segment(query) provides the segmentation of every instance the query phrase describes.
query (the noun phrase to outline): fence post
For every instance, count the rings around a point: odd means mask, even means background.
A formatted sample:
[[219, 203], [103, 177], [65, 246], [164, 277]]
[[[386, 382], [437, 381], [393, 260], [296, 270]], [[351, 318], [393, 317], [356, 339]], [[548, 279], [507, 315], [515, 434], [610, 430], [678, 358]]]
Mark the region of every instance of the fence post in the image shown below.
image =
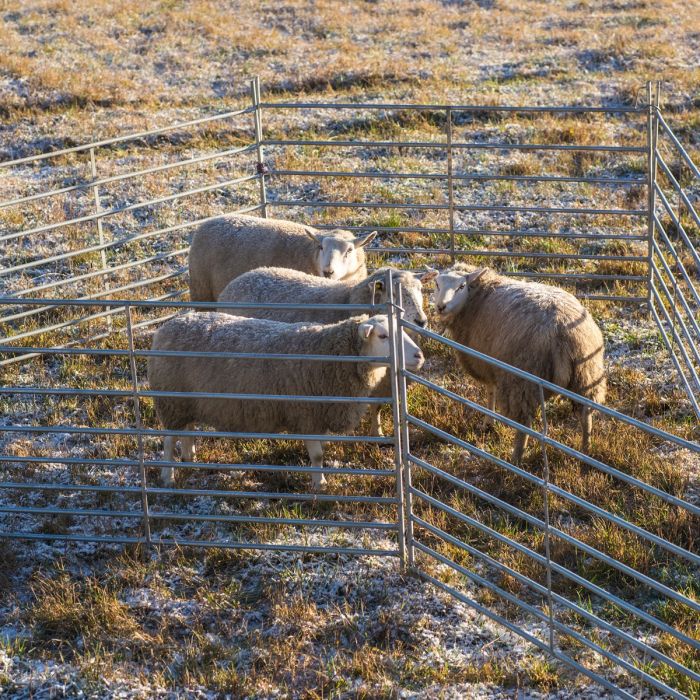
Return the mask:
[[554, 606], [552, 590], [551, 543], [549, 497], [549, 470], [547, 446], [544, 440], [547, 436], [548, 430], [548, 424], [546, 412], [546, 406], [543, 386], [538, 384], [539, 392], [542, 426], [540, 442], [542, 451], [543, 465], [543, 504], [545, 528], [545, 555], [547, 563], [546, 576], [546, 582], [548, 594], [549, 624], [549, 652], [554, 655]]
[[[98, 234], [100, 248], [100, 253], [102, 268], [105, 273], [103, 276], [103, 284], [106, 292], [110, 291], [110, 286], [107, 280], [106, 272], [107, 268], [106, 253], [104, 247], [104, 236], [102, 218], [98, 217], [95, 221]], [[89, 150], [90, 156], [91, 174], [94, 183], [97, 179], [97, 173], [95, 151], [94, 147]], [[92, 187], [96, 214], [99, 214], [101, 210], [100, 196], [98, 187], [95, 183]], [[112, 331], [112, 316], [108, 314], [107, 319], [108, 332]], [[111, 307], [106, 307], [105, 310], [109, 311]]]
[[658, 136], [658, 123], [657, 114], [659, 105], [660, 89], [660, 82], [657, 81], [654, 96], [652, 92], [652, 81], [647, 81], [647, 157], [648, 161], [647, 165], [648, 175], [647, 179], [648, 193], [648, 211], [647, 215], [648, 221], [647, 229], [648, 245], [647, 255], [648, 259], [648, 282], [647, 297], [650, 314], [653, 303], [653, 272], [654, 268], [653, 253], [653, 246], [655, 230], [656, 183], [657, 167], [656, 151]]
[[403, 464], [401, 444], [401, 436], [399, 402], [399, 392], [398, 349], [401, 342], [401, 329], [399, 323], [399, 308], [395, 302], [393, 284], [392, 271], [388, 269], [386, 275], [385, 282], [388, 295], [387, 304], [390, 344], [390, 374], [392, 398], [392, 413], [397, 500], [397, 535], [400, 560], [402, 569], [406, 569], [406, 528], [403, 477]]
[[260, 85], [259, 77], [255, 77], [250, 83], [251, 98], [254, 109], [254, 122], [257, 162], [256, 168], [259, 177], [260, 203], [262, 206], [262, 216], [267, 219], [267, 199], [265, 177], [268, 171], [264, 161], [264, 153], [262, 145], [262, 131]]
[[398, 328], [397, 333], [399, 342], [397, 344], [397, 373], [398, 401], [400, 432], [401, 459], [403, 472], [404, 514], [406, 545], [406, 554], [407, 566], [409, 570], [415, 569], [413, 538], [413, 521], [411, 483], [411, 464], [409, 460], [410, 451], [409, 434], [407, 416], [408, 412], [404, 345], [402, 341], [403, 323], [402, 291], [400, 285], [396, 284], [394, 296], [396, 301], [397, 323]]
[[130, 369], [132, 384], [132, 393], [139, 454], [139, 466], [144, 535], [146, 546], [144, 557], [151, 547], [151, 536], [149, 510], [143, 439], [142, 424], [138, 386], [138, 379], [134, 348], [133, 332], [131, 314], [131, 305], [127, 303], [125, 307]]
[[453, 141], [452, 132], [452, 110], [448, 107], [446, 110], [446, 127], [447, 149], [447, 172], [448, 194], [449, 216], [450, 246], [452, 264], [455, 264], [455, 252], [454, 197], [453, 166], [453, 150], [452, 145]]

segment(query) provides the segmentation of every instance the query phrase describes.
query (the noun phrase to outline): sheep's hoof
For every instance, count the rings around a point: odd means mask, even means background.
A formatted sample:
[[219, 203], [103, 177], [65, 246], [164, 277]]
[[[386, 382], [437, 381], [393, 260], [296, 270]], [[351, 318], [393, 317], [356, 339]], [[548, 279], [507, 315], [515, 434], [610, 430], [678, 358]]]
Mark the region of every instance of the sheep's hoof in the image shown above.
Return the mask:
[[325, 479], [322, 481], [316, 481], [312, 482], [312, 492], [317, 493], [325, 493], [328, 489], [328, 483]]

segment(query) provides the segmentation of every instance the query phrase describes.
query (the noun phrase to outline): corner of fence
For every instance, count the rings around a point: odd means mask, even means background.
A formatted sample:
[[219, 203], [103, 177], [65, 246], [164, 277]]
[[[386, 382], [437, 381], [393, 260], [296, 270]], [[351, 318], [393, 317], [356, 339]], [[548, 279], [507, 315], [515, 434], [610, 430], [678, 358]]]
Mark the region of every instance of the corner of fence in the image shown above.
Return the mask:
[[260, 204], [263, 218], [267, 218], [268, 214], [267, 209], [267, 198], [265, 177], [268, 172], [264, 159], [264, 150], [262, 144], [263, 140], [262, 131], [262, 111], [260, 85], [260, 78], [257, 76], [250, 81], [250, 91], [253, 113], [256, 151], [257, 159], [256, 168], [259, 185]]
[[656, 156], [659, 124], [658, 115], [660, 96], [660, 81], [648, 81], [646, 85], [647, 95], [647, 185], [648, 192], [647, 231], [647, 301], [649, 313], [652, 313], [653, 301], [654, 238], [655, 230], [656, 187], [657, 175], [657, 160]]
[[[391, 385], [393, 438], [395, 473], [397, 500], [397, 538], [401, 567], [404, 571], [406, 567], [406, 530], [403, 483], [403, 470], [401, 444], [399, 403], [399, 390], [398, 386], [399, 374], [397, 369], [398, 353], [401, 332], [400, 323], [400, 311], [394, 300], [392, 269], [386, 271], [387, 309], [389, 328], [390, 352], [389, 351], [390, 365], [389, 369]], [[375, 303], [375, 286], [372, 293], [372, 303]]]

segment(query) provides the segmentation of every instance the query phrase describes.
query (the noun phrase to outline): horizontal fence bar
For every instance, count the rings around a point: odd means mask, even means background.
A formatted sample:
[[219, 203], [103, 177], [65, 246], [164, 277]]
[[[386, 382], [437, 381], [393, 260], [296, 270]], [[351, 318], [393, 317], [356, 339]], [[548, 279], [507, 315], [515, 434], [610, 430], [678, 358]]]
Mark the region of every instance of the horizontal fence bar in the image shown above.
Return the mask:
[[[700, 342], [700, 333], [694, 339], [676, 305], [676, 299], [680, 299], [691, 321], [691, 324], [695, 326], [694, 330], [699, 333], [695, 319], [685, 303], [684, 297], [680, 294], [676, 295], [672, 295], [667, 286], [665, 281], [654, 262], [651, 267], [653, 274], [652, 279], [656, 278], [660, 283], [665, 296], [666, 300], [673, 311], [674, 323], [672, 330], [675, 334], [675, 324], [679, 325], [683, 335], [688, 344], [697, 364], [700, 366], [700, 352], [696, 344]], [[694, 375], [700, 390], [700, 380], [695, 372], [691, 362], [689, 368]], [[663, 303], [659, 295], [658, 299], [660, 303]]]
[[511, 112], [534, 113], [603, 113], [607, 114], [628, 113], [646, 114], [648, 107], [643, 105], [634, 107], [622, 105], [600, 106], [571, 105], [553, 106], [477, 105], [440, 104], [362, 103], [284, 102], [262, 102], [259, 106], [265, 109], [316, 109], [320, 110], [329, 109], [393, 110], [406, 111], [414, 110], [439, 112], [448, 109], [458, 112]]
[[[618, 626], [609, 623], [596, 615], [559, 594], [552, 592], [552, 597], [555, 602], [615, 636], [646, 654], [695, 680], [700, 682], [700, 674], [696, 673], [634, 636], [626, 632]], [[478, 549], [460, 540], [434, 525], [417, 516], [413, 516], [412, 521], [417, 525], [427, 530], [440, 539], [485, 562], [499, 571], [517, 580], [543, 596], [550, 595], [547, 587], [535, 581], [531, 578], [502, 563]]]
[[[68, 252], [22, 264], [20, 268], [24, 270], [40, 266], [48, 262], [55, 262], [76, 257], [80, 255], [121, 247], [128, 244], [184, 229], [189, 228], [214, 219], [221, 218], [221, 214], [211, 216], [159, 229], [141, 234], [137, 234], [120, 239], [74, 251]], [[253, 205], [237, 209], [234, 213], [246, 213], [260, 209], [263, 205]], [[0, 269], [0, 277], [18, 270], [18, 265], [10, 268]]]
[[[12, 294], [21, 295], [43, 291], [75, 282], [82, 281], [96, 277], [101, 277], [142, 265], [146, 265], [163, 261], [189, 253], [189, 247], [178, 249], [174, 251], [164, 253], [160, 253], [147, 257], [110, 267], [51, 282], [25, 289], [17, 290]], [[0, 317], [0, 321], [8, 320], [7, 317]]]
[[[643, 217], [647, 215], [647, 210], [608, 209], [549, 207], [540, 207], [493, 205], [477, 205], [455, 204], [454, 209], [460, 211], [524, 212], [530, 213], [579, 215], [606, 215]], [[386, 209], [431, 210], [440, 211], [450, 209], [449, 204], [398, 203], [386, 202], [365, 202], [306, 200], [269, 200], [268, 205], [287, 207], [351, 208]]]
[[671, 140], [693, 175], [696, 178], [700, 179], [700, 171], [688, 154], [667, 123], [659, 109], [655, 107], [655, 116], [664, 131]]
[[27, 354], [104, 356], [116, 356], [127, 357], [132, 354], [138, 357], [172, 357], [222, 359], [231, 359], [296, 361], [300, 360], [337, 362], [389, 364], [390, 358], [383, 356], [359, 356], [287, 354], [263, 353], [235, 353], [225, 352], [140, 350], [112, 349], [52, 348], [13, 346], [3, 345], [0, 349], [0, 353]]
[[58, 189], [29, 195], [12, 200], [0, 202], [0, 209], [46, 198], [66, 194], [74, 191], [87, 189], [142, 176], [199, 163], [255, 150], [255, 144], [250, 144], [245, 146], [217, 152], [161, 165], [99, 179], [88, 181]]
[[261, 439], [278, 440], [315, 440], [325, 442], [350, 442], [384, 444], [393, 445], [393, 438], [387, 437], [326, 434], [266, 433], [178, 430], [121, 428], [104, 428], [60, 425], [52, 426], [14, 425], [2, 425], [2, 430], [8, 432], [59, 433], [69, 433], [91, 435], [128, 435], [148, 437], [161, 437], [170, 436], [212, 438], [247, 439], [256, 440]]
[[[648, 258], [643, 256], [626, 255], [603, 255], [568, 253], [547, 253], [527, 251], [488, 249], [455, 249], [454, 255], [471, 256], [513, 258], [554, 259], [595, 261], [599, 260], [608, 261], [618, 261], [647, 263]], [[406, 248], [379, 247], [367, 249], [366, 253], [411, 252], [419, 253], [448, 254], [453, 251], [449, 248], [438, 249], [422, 248]], [[459, 231], [455, 230], [455, 234], [459, 234]]]
[[691, 216], [695, 220], [696, 225], [700, 226], [700, 218], [693, 205], [685, 192], [674, 176], [670, 169], [665, 162], [661, 154], [656, 149], [655, 156], [658, 163], [671, 183], [674, 189], [681, 198]]
[[116, 544], [122, 545], [129, 544], [146, 544], [145, 538], [141, 537], [115, 537], [92, 535], [66, 534], [48, 533], [41, 533], [14, 531], [6, 531], [0, 530], [0, 538], [27, 540], [60, 541], [68, 541], [107, 544]]
[[[381, 469], [321, 466], [321, 467], [285, 465], [222, 463], [214, 462], [183, 462], [160, 460], [147, 460], [147, 467], [172, 467], [186, 469], [204, 469], [216, 471], [245, 471], [341, 474], [378, 477], [389, 476], [395, 476], [395, 469]], [[43, 457], [0, 454], [0, 462], [41, 464], [46, 463], [56, 464], [77, 465], [119, 467], [140, 467], [140, 461], [125, 459], [102, 459], [72, 458], [51, 456]]]
[[[507, 470], [536, 485], [547, 489], [552, 493], [580, 507], [588, 512], [631, 532], [639, 537], [691, 562], [700, 566], [700, 555], [694, 553], [644, 529], [550, 482], [546, 482], [524, 470], [518, 468]], [[409, 453], [408, 459], [414, 464], [464, 490], [507, 510], [511, 505], [431, 464]], [[529, 515], [521, 511], [518, 516]]]
[[[513, 150], [536, 151], [564, 151], [646, 153], [646, 149], [642, 147], [606, 145], [540, 144], [528, 143], [512, 143], [502, 142], [498, 143], [476, 142], [453, 142], [450, 147], [467, 150]], [[445, 142], [417, 141], [400, 141], [328, 140], [274, 139], [266, 139], [260, 144], [266, 147], [275, 146], [351, 147], [388, 148], [446, 149], [449, 145]]]
[[[665, 272], [669, 278], [674, 292], [672, 296], [673, 300], [679, 300], [695, 332], [700, 340], [700, 327], [694, 313], [685, 297], [682, 290], [679, 285], [677, 280], [666, 260], [664, 253], [655, 239], [652, 243], [653, 251], [661, 262]], [[655, 259], [652, 258], [654, 273], [663, 281], [660, 271], [655, 263]], [[669, 298], [672, 295], [668, 294]]]
[[[398, 550], [332, 547], [299, 545], [267, 544], [206, 540], [202, 541], [151, 536], [151, 544], [165, 546], [192, 547], [213, 547], [225, 549], [233, 549], [320, 554], [348, 555], [385, 556], [398, 557]], [[114, 537], [110, 538], [89, 535], [36, 533], [20, 532], [0, 532], [0, 537], [24, 540], [63, 541], [116, 544], [146, 544], [146, 540], [142, 538]]]
[[[506, 230], [474, 229], [454, 228], [454, 234], [477, 236], [506, 236], [513, 237], [578, 239], [646, 241], [648, 237], [641, 235], [595, 233], [589, 232], [550, 232], [534, 230]], [[451, 234], [450, 228], [408, 226], [397, 227], [393, 226], [354, 226], [343, 224], [344, 230], [367, 232], [376, 230], [380, 232], [394, 232], [407, 235], [411, 233], [422, 234]], [[338, 227], [334, 224], [315, 223], [314, 228], [325, 230], [332, 230]], [[370, 248], [365, 252], [371, 252], [374, 248]]]
[[[700, 507], [663, 491], [609, 465], [586, 455], [526, 426], [520, 424], [465, 398], [432, 384], [430, 388], [474, 409], [487, 416], [532, 437], [537, 440], [608, 474], [695, 515], [700, 515]], [[409, 422], [475, 454], [515, 473], [518, 468], [488, 452], [479, 449], [469, 443], [409, 414], [407, 418]], [[408, 372], [404, 372], [404, 376], [417, 383], [427, 386], [432, 383]]]
[[[559, 183], [579, 183], [609, 185], [646, 185], [646, 179], [642, 178], [583, 177], [544, 175], [511, 175], [489, 174], [455, 173], [451, 176], [454, 180], [467, 181], [507, 181], [530, 182]], [[288, 177], [304, 176], [313, 177], [358, 178], [379, 179], [420, 179], [447, 180], [449, 175], [442, 173], [403, 173], [376, 171], [366, 171], [362, 172], [278, 169], [271, 168], [266, 175]]]
[[700, 305], [700, 294], [696, 288], [685, 266], [681, 260], [663, 225], [655, 213], [654, 218], [659, 234], [664, 242], [667, 246], [676, 266], [678, 267], [691, 295], [694, 299], [694, 302]]
[[[211, 522], [257, 524], [271, 524], [319, 528], [371, 529], [375, 530], [396, 531], [398, 525], [388, 522], [316, 519], [253, 516], [249, 515], [222, 515], [218, 514], [182, 513], [167, 511], [155, 511], [151, 509], [148, 516], [150, 520], [182, 520], [196, 522]], [[123, 511], [114, 511], [106, 509], [87, 509], [43, 507], [33, 507], [11, 506], [0, 504], [0, 512], [11, 514], [30, 514], [56, 516], [100, 517], [128, 518], [143, 519], [143, 510]]]
[[[0, 237], [0, 243], [39, 233], [43, 233], [70, 226], [100, 220], [108, 217], [133, 211], [181, 199], [186, 197], [259, 179], [259, 175], [255, 174], [230, 179], [214, 183], [153, 199], [110, 209], [102, 209], [95, 213], [59, 222], [12, 233]], [[25, 269], [21, 266], [15, 266], [14, 270]], [[53, 258], [47, 258], [44, 262], [51, 262]]]
[[[476, 358], [516, 376], [534, 383], [552, 392], [566, 397], [581, 405], [585, 405], [607, 416], [621, 421], [650, 434], [696, 453], [700, 453], [700, 445], [694, 443], [621, 413], [604, 405], [593, 401], [525, 371], [460, 344], [426, 329], [401, 319], [400, 325], [425, 337], [430, 338], [472, 357]], [[674, 504], [686, 508], [691, 505], [677, 498], [679, 502]], [[660, 491], [657, 495], [667, 498], [675, 498], [668, 494]], [[518, 430], [523, 430], [524, 426], [519, 426]], [[696, 511], [700, 515], [700, 507]]]
[[656, 323], [661, 335], [662, 341], [667, 350], [672, 361], [684, 386], [689, 400], [698, 419], [700, 419], [700, 405], [696, 399], [692, 388], [687, 378], [671, 342], [669, 340], [664, 329], [663, 323], [656, 310], [654, 302], [655, 298], [652, 290], [652, 298], [649, 306], [652, 316]]
[[213, 121], [226, 119], [254, 111], [253, 106], [241, 109], [188, 121], [122, 136], [96, 141], [81, 145], [6, 161], [0, 161], [0, 168], [14, 166], [77, 152], [86, 151], [91, 149], [144, 138], [169, 131], [173, 131]]
[[479, 531], [516, 550], [539, 564], [544, 568], [551, 567], [552, 571], [579, 585], [630, 614], [665, 632], [693, 648], [700, 649], [700, 641], [696, 640], [630, 603], [556, 562], [550, 560], [519, 542], [498, 532], [490, 527], [433, 497], [421, 490], [410, 486], [411, 493], [420, 500], [458, 519]]
[[308, 501], [349, 502], [368, 503], [386, 505], [397, 505], [397, 498], [355, 495], [350, 496], [321, 493], [288, 493], [282, 492], [234, 491], [215, 489], [204, 489], [149, 487], [145, 489], [139, 486], [98, 486], [74, 484], [7, 482], [0, 482], [0, 488], [6, 489], [58, 491], [74, 491], [108, 493], [123, 493], [163, 495], [198, 496], [245, 498], [250, 498]]
[[636, 700], [634, 696], [619, 688], [606, 679], [583, 666], [564, 653], [556, 649], [551, 650], [548, 644], [534, 636], [506, 618], [492, 611], [461, 592], [444, 583], [438, 579], [418, 569], [417, 576], [425, 581], [430, 583], [460, 601], [524, 639], [541, 650], [546, 652], [588, 678], [598, 683], [616, 695], [627, 700]]
[[[317, 402], [383, 404], [392, 402], [392, 397], [321, 396], [301, 395], [266, 394], [214, 392], [201, 392], [197, 391], [187, 392], [139, 390], [137, 395], [148, 398], [173, 398], [250, 400]], [[52, 395], [100, 397], [133, 397], [133, 390], [120, 390], [80, 389], [68, 387], [49, 388], [17, 387], [0, 386], [0, 394], [25, 395]]]
[[209, 541], [202, 541], [178, 538], [164, 538], [152, 537], [153, 544], [183, 547], [215, 547], [225, 549], [232, 549], [260, 551], [288, 552], [333, 555], [396, 557], [400, 556], [398, 550], [364, 548], [360, 547], [344, 547], [300, 545], [268, 544], [237, 542], [231, 542], [223, 540]]
[[[621, 562], [564, 531], [550, 525], [548, 529], [551, 534], [586, 553], [603, 563], [630, 577], [635, 579], [662, 594], [687, 606], [700, 613], [700, 603], [693, 600], [679, 593], [673, 589]], [[536, 523], [538, 528], [544, 531], [547, 527], [544, 522], [519, 509], [514, 509], [519, 511], [518, 516], [532, 524]], [[437, 435], [444, 432], [422, 421], [418, 421], [413, 417], [409, 415], [408, 420], [411, 424], [431, 429]], [[465, 443], [451, 435], [453, 444]], [[510, 510], [515, 508], [509, 505]]]
[[687, 248], [694, 262], [699, 273], [700, 273], [700, 256], [696, 250], [694, 244], [690, 239], [683, 226], [658, 183], [655, 183], [654, 188], [669, 216], [674, 224], [677, 232], [681, 237]]
[[206, 311], [212, 309], [231, 309], [302, 310], [342, 310], [364, 312], [370, 312], [379, 309], [387, 310], [387, 304], [323, 304], [252, 302], [218, 301], [186, 301], [182, 302], [140, 299], [131, 300], [127, 299], [115, 299], [103, 300], [90, 298], [84, 299], [67, 298], [63, 299], [21, 298], [0, 296], [0, 305], [27, 305], [48, 306], [52, 305], [92, 307], [130, 306], [134, 308], [171, 308], [200, 309]]
[[[687, 352], [686, 348], [682, 340], [678, 335], [674, 327], [674, 322], [670, 317], [660, 296], [652, 280], [650, 287], [653, 299], [657, 302], [675, 342], [675, 346], [679, 349], [683, 358], [685, 365], [685, 371], [681, 373], [685, 375], [687, 370], [696, 386], [693, 390], [686, 381], [686, 385], [690, 393], [689, 397], [694, 406], [697, 405], [695, 397], [696, 392], [700, 392], [700, 379]], [[694, 345], [691, 341], [690, 346], [695, 349]], [[662, 334], [666, 331], [661, 327]]]
[[568, 626], [556, 620], [551, 620], [547, 614], [501, 588], [492, 582], [467, 568], [458, 564], [447, 557], [419, 542], [415, 542], [415, 546], [425, 554], [449, 567], [454, 571], [461, 574], [474, 583], [486, 588], [502, 598], [535, 616], [540, 621], [551, 624], [558, 631], [571, 637], [590, 649], [649, 684], [679, 700], [685, 700], [685, 696], [679, 693], [646, 672], [621, 658]]

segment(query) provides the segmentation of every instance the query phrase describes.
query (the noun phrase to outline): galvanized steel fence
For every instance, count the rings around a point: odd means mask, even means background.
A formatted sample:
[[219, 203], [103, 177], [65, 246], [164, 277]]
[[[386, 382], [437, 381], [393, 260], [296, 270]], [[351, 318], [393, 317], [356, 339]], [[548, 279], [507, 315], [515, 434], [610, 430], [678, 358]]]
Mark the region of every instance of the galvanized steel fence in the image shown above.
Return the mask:
[[[587, 456], [568, 444], [543, 400], [548, 389], [591, 408], [611, 441], [618, 434], [666, 462], [698, 464], [699, 445], [555, 386], [402, 319], [400, 297], [380, 306], [347, 307], [348, 313], [387, 313], [392, 324], [390, 357], [374, 358], [390, 367], [391, 397], [369, 397], [200, 394], [204, 397], [276, 401], [389, 403], [392, 415], [390, 436], [259, 434], [163, 430], [154, 426], [152, 399], [165, 394], [143, 388], [150, 331], [178, 311], [203, 305], [181, 300], [187, 235], [195, 226], [229, 210], [303, 219], [320, 227], [380, 232], [381, 243], [370, 251], [376, 261], [493, 260], [506, 274], [553, 280], [596, 302], [648, 305], [695, 412], [700, 416], [700, 312], [697, 195], [700, 173], [660, 112], [658, 87], [649, 86], [647, 103], [634, 107], [526, 107], [262, 102], [259, 81], [252, 81], [250, 107], [158, 129], [0, 163], [12, 190], [16, 177], [43, 174], [46, 160], [55, 164], [47, 173], [63, 185], [1, 202], [3, 250], [0, 357], [4, 411], [0, 493], [1, 536], [91, 545], [181, 545], [395, 556], [424, 578], [624, 697], [630, 697], [632, 676], [672, 697], [684, 697], [700, 679], [696, 660], [700, 641], [675, 620], [697, 617], [699, 507], [672, 478], [664, 487], [601, 449]], [[522, 426], [450, 388], [448, 383], [406, 370], [400, 330], [419, 335], [438, 352], [466, 353], [540, 388], [541, 427]], [[533, 119], [571, 115], [638, 121], [618, 144], [578, 143], [544, 143], [490, 138], [487, 120], [505, 114]], [[458, 433], [448, 418], [460, 411], [472, 411], [508, 428], [525, 431], [539, 446], [540, 458], [512, 465], [498, 445]], [[340, 484], [329, 493], [310, 493], [304, 480], [320, 468], [290, 465], [292, 445], [307, 438], [343, 447], [342, 464], [322, 469]], [[202, 140], [225, 137], [227, 148], [133, 170], [131, 164], [168, 134], [196, 147], [198, 136], [181, 137], [189, 129], [205, 130]], [[570, 204], [510, 204], [476, 199], [478, 186], [508, 187], [585, 188]], [[418, 114], [435, 140], [359, 139], [356, 130], [382, 130], [382, 120]], [[198, 462], [165, 462], [158, 454], [165, 435], [199, 439], [209, 458]], [[283, 138], [274, 115], [295, 114], [313, 132], [313, 118], [330, 112], [330, 138]], [[313, 183], [378, 182], [355, 199], [327, 198]], [[620, 509], [613, 511], [593, 492], [577, 492], [569, 477], [574, 464], [584, 483], [619, 493]], [[148, 477], [150, 468], [183, 468], [187, 487], [164, 488]], [[545, 172], [531, 172], [532, 162], [508, 161], [504, 169], [484, 171], [512, 152], [546, 154]], [[585, 527], [609, 531], [610, 553], [586, 541]], [[498, 481], [516, 480], [519, 489], [503, 490], [481, 482], [481, 468]], [[328, 152], [348, 166], [334, 170], [303, 165], [324, 160]], [[159, 193], [163, 175], [181, 170], [175, 192]], [[643, 546], [648, 558], [628, 560], [621, 542]], [[358, 362], [358, 357], [303, 356], [301, 362]], [[111, 155], [118, 172], [100, 176], [103, 150]], [[572, 174], [551, 174], [561, 155], [571, 158]], [[442, 405], [445, 414], [432, 415], [414, 395]], [[592, 194], [620, 190], [629, 206], [610, 205], [612, 195]], [[652, 504], [656, 517], [650, 525], [640, 514], [641, 504]], [[485, 133], [483, 140], [463, 140], [459, 131]], [[259, 361], [290, 361], [291, 356], [255, 356]], [[591, 669], [583, 649], [604, 660]], [[191, 202], [197, 217], [176, 207]], [[406, 183], [395, 193], [385, 182]], [[404, 171], [386, 166], [404, 159]], [[548, 241], [570, 245], [553, 251]], [[357, 113], [360, 123], [338, 116]]]

